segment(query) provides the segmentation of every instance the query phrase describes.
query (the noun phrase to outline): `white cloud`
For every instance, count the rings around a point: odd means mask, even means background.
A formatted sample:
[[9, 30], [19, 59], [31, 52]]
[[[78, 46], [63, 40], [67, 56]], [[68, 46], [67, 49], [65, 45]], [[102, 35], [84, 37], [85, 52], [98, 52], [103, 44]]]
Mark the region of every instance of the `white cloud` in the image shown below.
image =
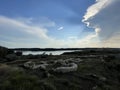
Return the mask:
[[[38, 27], [40, 26], [34, 25], [35, 24], [30, 25], [27, 23], [29, 19], [25, 19], [20, 21], [21, 20], [6, 17], [4, 16], [0, 16], [0, 34], [1, 38], [6, 39], [4, 40], [8, 40], [7, 41], [3, 43], [6, 43], [8, 41], [8, 43], [12, 44], [13, 42], [14, 46], [13, 44], [14, 47], [16, 42], [16, 47], [18, 44], [17, 43], [22, 43], [24, 42], [25, 47], [27, 43], [31, 42], [31, 44], [29, 45], [33, 46], [31, 45], [35, 42], [33, 41], [38, 41], [40, 45], [40, 46], [47, 43], [47, 42], [55, 40], [53, 38], [48, 36], [47, 33], [48, 32], [47, 28], [43, 27]], [[25, 42], [26, 40], [26, 44]], [[2, 42], [1, 44], [3, 44]], [[19, 45], [20, 46], [22, 44]]]
[[43, 27], [55, 27], [56, 25], [56, 23], [48, 18], [49, 17], [42, 17], [34, 18], [30, 17], [30, 18], [19, 17], [14, 18], [18, 21], [19, 21], [32, 26]]
[[[47, 29], [44, 24], [44, 28], [42, 25], [41, 27], [30, 21], [32, 20], [30, 19], [23, 18], [20, 20], [19, 18], [19, 20], [15, 18], [16, 19], [6, 17], [4, 16], [0, 16], [0, 45], [2, 45], [8, 47], [38, 47], [45, 48], [49, 47], [53, 48], [62, 47], [67, 47], [67, 44], [65, 40], [59, 40], [54, 37], [50, 37], [47, 32], [49, 31]], [[31, 23], [32, 23], [33, 24], [28, 24]], [[49, 24], [50, 26], [50, 21]]]
[[113, 0], [96, 0], [96, 3], [91, 6], [88, 8], [83, 20], [84, 21], [85, 21], [91, 18], [97, 14], [98, 12], [99, 14], [99, 11], [103, 9], [109, 5], [112, 1]]
[[[96, 34], [96, 37], [94, 38], [99, 38], [98, 42], [100, 42], [96, 44], [102, 45], [100, 46], [103, 47], [105, 46], [106, 48], [107, 46], [114, 47], [119, 47], [120, 43], [120, 41], [117, 40], [120, 40], [120, 24], [119, 26], [120, 20], [120, 0], [96, 0], [96, 3], [89, 7], [87, 10], [86, 14], [84, 16], [83, 22], [87, 24], [87, 26], [94, 29]], [[117, 33], [117, 38], [116, 36]]]
[[71, 43], [70, 44], [69, 47], [73, 47], [74, 48], [79, 47], [83, 48], [88, 47], [100, 47], [100, 45], [98, 43], [98, 37], [97, 39], [96, 34], [92, 33], [88, 35], [83, 38], [80, 39], [78, 38], [71, 41], [69, 40], [67, 41]]
[[1, 34], [11, 33], [15, 34], [13, 33], [17, 34], [14, 32], [18, 32], [19, 30], [19, 32], [28, 34], [35, 35], [39, 37], [44, 39], [47, 38], [48, 38], [46, 34], [47, 33], [47, 29], [41, 27], [40, 29], [40, 27], [27, 25], [27, 24], [20, 21], [18, 21], [14, 19], [9, 18], [4, 16], [0, 16], [0, 28], [2, 33]]
[[[85, 43], [87, 47], [89, 39], [89, 38], [93, 38], [90, 36], [91, 37], [86, 37], [86, 38], [84, 41], [83, 39], [81, 40], [78, 38], [74, 36], [75, 37], [69, 37], [64, 40], [58, 39], [57, 39], [54, 37], [49, 36], [47, 33], [48, 32], [47, 28], [43, 27], [38, 27], [38, 26], [33, 24], [33, 25], [28, 24], [28, 21], [29, 19], [20, 20], [6, 17], [4, 16], [0, 16], [0, 45], [2, 45], [8, 47], [34, 47], [46, 48], [48, 47], [55, 48], [74, 47], [85, 47]], [[63, 28], [62, 26], [61, 29]], [[25, 33], [25, 37], [24, 35]]]
[[[13, 18], [9, 18], [4, 16], [0, 16], [0, 44], [9, 47], [41, 47], [45, 48], [49, 47], [53, 48], [62, 47], [119, 47], [120, 45], [120, 24], [119, 26], [120, 20], [120, 9], [119, 3], [120, 5], [120, 0], [96, 0], [96, 3], [89, 7], [84, 17], [83, 22], [88, 24], [89, 27], [94, 29], [95, 31], [84, 37], [80, 39], [80, 38], [73, 36], [75, 37], [68, 37], [64, 40], [56, 39], [54, 36], [52, 37], [48, 35], [48, 31], [46, 27], [51, 27], [55, 26], [55, 24], [54, 22], [50, 20], [46, 20], [46, 22], [36, 22], [36, 24], [33, 18], [27, 18], [29, 19], [24, 18], [20, 19]], [[58, 31], [64, 29], [64, 27], [59, 27]], [[46, 19], [42, 20], [44, 21]], [[25, 37], [24, 35], [25, 33]]]
[[59, 27], [58, 30], [63, 30], [65, 28], [63, 27]]
[[[48, 30], [44, 27], [43, 29], [43, 27], [39, 27], [35, 25], [30, 25], [27, 23], [26, 22], [28, 21], [25, 21], [26, 19], [23, 21], [25, 22], [18, 20], [9, 18], [4, 16], [0, 16], [0, 45], [2, 45], [8, 47], [34, 47], [47, 48], [51, 47], [52, 48], [59, 48], [63, 47], [61, 48], [68, 47], [86, 47], [90, 45], [90, 44], [89, 40], [93, 38], [94, 36], [94, 34], [91, 35], [86, 37], [87, 38], [80, 39], [74, 36], [75, 37], [69, 37], [64, 40], [58, 39], [54, 38], [56, 37], [51, 37], [47, 34]], [[23, 32], [25, 35], [25, 36], [22, 34]], [[19, 38], [18, 36], [19, 34]]]

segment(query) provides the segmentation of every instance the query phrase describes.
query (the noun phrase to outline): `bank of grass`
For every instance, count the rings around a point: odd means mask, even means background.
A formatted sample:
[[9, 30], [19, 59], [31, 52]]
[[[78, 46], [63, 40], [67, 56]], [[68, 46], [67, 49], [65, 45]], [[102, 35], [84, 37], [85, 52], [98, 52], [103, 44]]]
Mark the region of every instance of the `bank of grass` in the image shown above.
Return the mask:
[[62, 75], [61, 77], [57, 77], [53, 75], [53, 76], [50, 77], [45, 79], [41, 79], [36, 76], [37, 75], [32, 75], [28, 74], [23, 71], [19, 70], [16, 70], [12, 71], [5, 71], [7, 72], [0, 84], [0, 90], [79, 90], [81, 89], [80, 85], [69, 81], [72, 81]]
[[[99, 57], [98, 59], [94, 58], [96, 59], [86, 59], [79, 63], [78, 66], [78, 70], [74, 72], [64, 73], [66, 74], [56, 73], [50, 73], [51, 75], [50, 77], [42, 78], [41, 78], [35, 73], [31, 70], [29, 71], [34, 73], [27, 73], [29, 72], [28, 69], [22, 69], [18, 67], [11, 66], [3, 64], [0, 65], [0, 90], [120, 90], [119, 81], [120, 83], [120, 71], [119, 67], [120, 63], [119, 60], [115, 60], [113, 59], [110, 61], [101, 61]], [[106, 81], [101, 81], [93, 76], [91, 78], [91, 75], [95, 75], [99, 77], [105, 77], [106, 79]], [[37, 73], [41, 73], [39, 70]]]
[[[85, 86], [82, 86], [84, 82], [83, 82], [77, 77], [73, 75], [71, 74], [73, 73], [61, 74], [57, 74], [59, 73], [54, 74], [49, 77], [42, 79], [41, 79], [37, 76], [34, 74], [27, 73], [23, 70], [22, 69], [13, 67], [3, 64], [4, 65], [0, 65], [0, 73], [2, 70], [2, 73], [0, 75], [1, 80], [0, 81], [0, 90], [83, 90], [83, 87]], [[86, 80], [86, 84], [88, 87], [87, 83], [88, 84]]]
[[1, 78], [0, 83], [0, 90], [55, 90], [54, 86], [51, 85], [51, 84], [39, 79], [36, 75], [31, 75], [26, 73], [22, 70], [18, 69], [13, 69], [15, 68], [5, 65], [1, 65], [0, 67], [0, 71], [3, 71], [4, 69], [4, 75], [3, 72], [1, 73], [0, 78]]

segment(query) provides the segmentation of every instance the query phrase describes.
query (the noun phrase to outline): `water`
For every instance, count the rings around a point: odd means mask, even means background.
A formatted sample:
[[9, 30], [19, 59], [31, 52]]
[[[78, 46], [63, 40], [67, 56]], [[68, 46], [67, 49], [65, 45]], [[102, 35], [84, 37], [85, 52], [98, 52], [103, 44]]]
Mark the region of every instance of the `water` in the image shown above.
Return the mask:
[[36, 55], [45, 53], [46, 54], [51, 55], [49, 54], [55, 55], [59, 55], [65, 52], [70, 52], [77, 51], [81, 51], [79, 50], [64, 50], [66, 51], [63, 50], [61, 51], [23, 51], [23, 55], [30, 55], [28, 54]]

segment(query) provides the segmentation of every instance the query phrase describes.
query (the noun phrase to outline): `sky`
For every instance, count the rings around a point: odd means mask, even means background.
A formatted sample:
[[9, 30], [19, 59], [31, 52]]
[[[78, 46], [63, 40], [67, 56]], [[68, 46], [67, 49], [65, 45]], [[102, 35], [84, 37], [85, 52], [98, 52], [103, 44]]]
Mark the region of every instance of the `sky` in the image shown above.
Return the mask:
[[78, 48], [97, 47], [119, 47], [120, 45], [120, 4], [120, 0], [0, 0], [0, 45], [3, 46], [11, 48]]

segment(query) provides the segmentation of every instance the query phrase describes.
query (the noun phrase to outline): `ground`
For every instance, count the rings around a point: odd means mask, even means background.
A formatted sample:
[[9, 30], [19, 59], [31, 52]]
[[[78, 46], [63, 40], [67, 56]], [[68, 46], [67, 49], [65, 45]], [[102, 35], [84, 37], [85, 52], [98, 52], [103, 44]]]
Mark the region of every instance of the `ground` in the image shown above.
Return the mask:
[[[120, 52], [116, 51], [108, 51], [110, 50], [102, 51], [97, 51], [91, 50], [93, 51], [73, 52], [69, 53], [65, 53], [61, 55], [29, 55], [23, 56], [25, 55], [16, 56], [18, 57], [14, 60], [11, 60], [7, 58], [3, 57], [2, 58], [1, 60], [4, 59], [5, 58], [4, 62], [2, 61], [1, 61], [0, 68], [0, 90], [120, 90], [120, 57], [119, 59]], [[36, 63], [40, 63], [41, 61], [45, 61], [49, 62], [49, 64], [53, 62], [54, 61], [61, 60], [65, 61], [70, 59], [74, 61], [77, 60], [81, 60], [81, 61], [77, 63], [78, 67], [76, 71], [69, 72], [65, 73], [61, 73], [55, 72], [51, 69], [54, 67], [57, 67], [55, 66], [50, 66], [45, 69], [38, 68], [36, 69], [32, 69], [24, 67], [24, 63], [31, 61]]]

